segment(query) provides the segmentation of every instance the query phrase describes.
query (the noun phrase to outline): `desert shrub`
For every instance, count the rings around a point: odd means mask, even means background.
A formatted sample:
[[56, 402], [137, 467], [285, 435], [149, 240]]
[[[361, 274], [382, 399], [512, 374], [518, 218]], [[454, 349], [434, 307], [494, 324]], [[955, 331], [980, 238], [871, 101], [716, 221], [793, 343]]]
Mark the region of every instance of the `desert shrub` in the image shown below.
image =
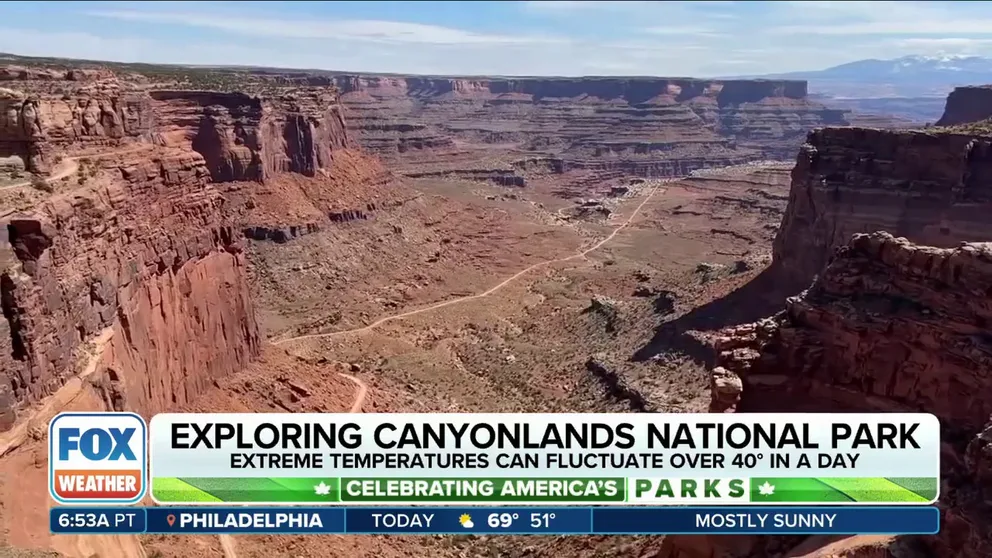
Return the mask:
[[44, 178], [40, 176], [33, 176], [30, 181], [31, 187], [37, 190], [45, 192], [50, 193], [54, 192], [54, 187]]

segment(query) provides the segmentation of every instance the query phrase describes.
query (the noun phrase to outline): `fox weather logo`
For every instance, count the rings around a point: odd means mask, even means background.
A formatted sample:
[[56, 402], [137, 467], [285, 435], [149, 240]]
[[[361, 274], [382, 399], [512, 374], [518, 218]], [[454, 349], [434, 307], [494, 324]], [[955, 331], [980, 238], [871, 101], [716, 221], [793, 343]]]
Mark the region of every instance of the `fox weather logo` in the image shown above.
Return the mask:
[[146, 491], [146, 423], [141, 417], [133, 413], [106, 412], [102, 413], [61, 413], [53, 418], [49, 425], [49, 491], [54, 500], [60, 503], [116, 504], [135, 503], [142, 499]]

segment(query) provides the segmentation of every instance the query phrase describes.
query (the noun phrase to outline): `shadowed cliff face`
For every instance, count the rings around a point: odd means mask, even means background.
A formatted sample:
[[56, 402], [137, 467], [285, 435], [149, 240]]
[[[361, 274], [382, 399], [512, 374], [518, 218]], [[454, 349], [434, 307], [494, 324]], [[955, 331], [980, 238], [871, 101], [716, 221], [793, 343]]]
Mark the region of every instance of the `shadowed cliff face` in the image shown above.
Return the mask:
[[956, 87], [950, 94], [947, 99], [944, 112], [941, 118], [935, 125], [940, 126], [952, 126], [981, 121], [992, 118], [992, 86], [985, 85], [981, 86]]
[[[992, 243], [965, 243], [953, 249], [917, 245], [884, 232], [855, 235], [832, 259], [806, 291], [788, 300], [785, 311], [772, 319], [727, 329], [717, 341], [720, 369], [714, 369], [715, 380], [725, 386], [737, 384], [736, 393], [714, 393], [715, 409], [742, 412], [930, 412], [941, 420], [943, 446], [941, 499], [943, 523], [939, 536], [918, 538], [936, 556], [986, 557], [992, 553], [992, 537], [986, 528], [992, 520], [992, 418], [992, 403], [986, 395], [992, 390], [992, 336], [988, 325], [992, 322]], [[676, 536], [671, 543], [693, 548], [693, 542]], [[718, 546], [711, 537], [706, 544]], [[728, 383], [727, 376], [740, 379]]]
[[306, 92], [263, 99], [239, 93], [176, 91], [154, 91], [149, 94], [154, 102], [152, 107], [158, 122], [157, 137], [166, 145], [190, 148], [203, 155], [214, 183], [244, 180], [262, 181], [278, 172], [293, 172], [313, 177], [319, 169], [329, 166], [332, 150], [348, 147], [349, 142], [342, 115], [335, 95], [327, 92]]
[[[240, 371], [258, 354], [260, 341], [241, 243], [245, 231], [302, 234], [342, 221], [369, 218], [390, 200], [381, 194], [391, 177], [386, 170], [351, 145], [334, 88], [281, 90], [269, 96], [197, 91], [145, 91], [96, 74], [78, 76], [86, 85], [73, 84], [64, 73], [0, 71], [0, 80], [14, 89], [0, 89], [0, 149], [27, 157], [32, 171], [51, 171], [58, 157], [75, 157], [74, 165], [58, 165], [64, 174], [35, 208], [4, 217], [0, 302], [5, 320], [0, 323], [0, 430], [11, 427], [18, 412], [67, 386], [75, 390], [88, 373], [109, 407], [149, 414], [185, 404], [218, 378]], [[212, 183], [225, 182], [223, 194]]]
[[[245, 263], [235, 230], [220, 219], [222, 198], [211, 186], [203, 158], [193, 153], [165, 156], [121, 167], [121, 179], [104, 188], [81, 189], [70, 197], [54, 198], [33, 212], [12, 218], [7, 233], [20, 264], [5, 270], [0, 281], [3, 305], [13, 351], [2, 356], [4, 397], [0, 398], [18, 406], [51, 394], [79, 373], [91, 356], [100, 358], [100, 369], [113, 369], [117, 404], [146, 413], [164, 411], [177, 402], [184, 402], [214, 379], [239, 370], [258, 352], [259, 339], [246, 279]], [[111, 331], [108, 345], [92, 352], [86, 343]]]
[[853, 128], [828, 128], [810, 133], [797, 158], [788, 207], [774, 245], [775, 264], [782, 272], [783, 285], [792, 294], [805, 287], [825, 264], [835, 248], [846, 243], [853, 234], [883, 230], [919, 243], [940, 247], [952, 247], [963, 241], [992, 241], [992, 222], [988, 218], [992, 205], [992, 140], [959, 134], [887, 131]]

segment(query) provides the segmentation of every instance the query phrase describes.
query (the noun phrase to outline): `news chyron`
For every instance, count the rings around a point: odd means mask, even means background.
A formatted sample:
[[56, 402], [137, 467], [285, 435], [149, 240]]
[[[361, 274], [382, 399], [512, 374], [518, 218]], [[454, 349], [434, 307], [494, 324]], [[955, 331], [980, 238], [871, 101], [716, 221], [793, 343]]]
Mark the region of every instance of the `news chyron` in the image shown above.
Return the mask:
[[141, 501], [147, 490], [147, 426], [143, 418], [133, 413], [114, 412], [110, 413], [62, 413], [53, 418], [49, 425], [49, 491], [52, 498], [60, 504], [111, 505], [134, 504]]

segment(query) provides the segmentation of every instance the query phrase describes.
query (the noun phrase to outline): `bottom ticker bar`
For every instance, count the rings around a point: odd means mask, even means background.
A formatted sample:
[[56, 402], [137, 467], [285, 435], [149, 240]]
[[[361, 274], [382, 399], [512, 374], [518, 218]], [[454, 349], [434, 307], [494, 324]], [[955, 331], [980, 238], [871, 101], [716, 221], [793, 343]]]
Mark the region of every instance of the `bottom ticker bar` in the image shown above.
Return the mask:
[[445, 507], [388, 508], [274, 507], [262, 508], [240, 507], [125, 507], [51, 508], [49, 529], [55, 534], [379, 534], [659, 534], [936, 534], [939, 530], [939, 513], [936, 507], [905, 506], [807, 507], [605, 507], [591, 508], [569, 507]]

